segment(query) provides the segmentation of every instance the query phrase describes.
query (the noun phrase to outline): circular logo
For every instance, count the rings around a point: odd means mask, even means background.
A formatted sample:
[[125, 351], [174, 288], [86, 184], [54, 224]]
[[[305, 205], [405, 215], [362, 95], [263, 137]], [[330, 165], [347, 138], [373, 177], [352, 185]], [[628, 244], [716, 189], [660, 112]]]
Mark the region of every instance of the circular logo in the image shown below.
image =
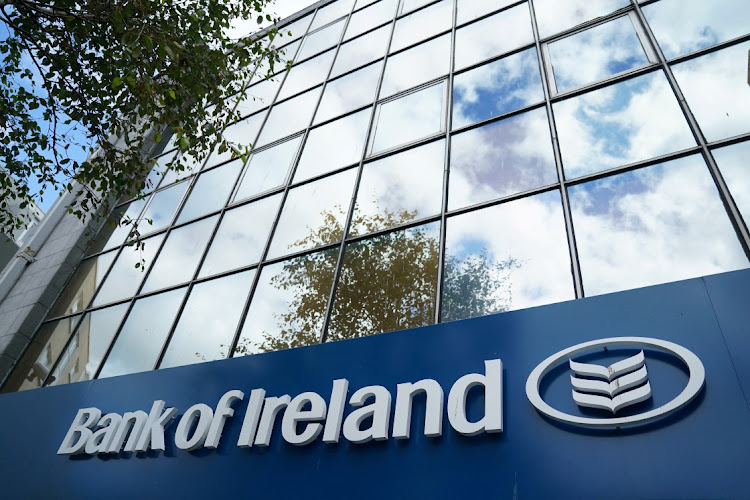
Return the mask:
[[[526, 381], [526, 395], [539, 412], [555, 420], [588, 428], [611, 429], [645, 424], [673, 413], [691, 402], [702, 390], [705, 380], [705, 369], [699, 358], [689, 350], [674, 343], [658, 339], [639, 337], [617, 337], [585, 342], [571, 347], [552, 355], [535, 368]], [[573, 384], [573, 397], [578, 405], [611, 410], [613, 414], [620, 408], [642, 401], [650, 397], [650, 388], [643, 353], [606, 367], [573, 362], [572, 358], [601, 348], [629, 348], [650, 349], [670, 354], [681, 360], [688, 367], [689, 377], [687, 385], [679, 395], [668, 403], [640, 414], [623, 417], [601, 418], [584, 417], [568, 414], [553, 408], [542, 399], [539, 388], [543, 378], [554, 368], [564, 362], [570, 363], [571, 370], [582, 378], [570, 377]]]

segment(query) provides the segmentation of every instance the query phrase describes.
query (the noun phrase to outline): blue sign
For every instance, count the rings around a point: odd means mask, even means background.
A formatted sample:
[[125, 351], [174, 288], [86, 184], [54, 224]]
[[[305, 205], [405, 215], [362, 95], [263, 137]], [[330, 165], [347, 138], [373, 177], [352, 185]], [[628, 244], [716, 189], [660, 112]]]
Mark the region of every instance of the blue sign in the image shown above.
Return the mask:
[[[747, 305], [750, 301], [750, 271], [742, 271], [554, 305], [335, 343], [0, 396], [0, 469], [3, 498], [185, 497], [370, 498], [749, 498], [750, 410], [745, 394], [750, 394], [750, 337]], [[657, 339], [692, 352], [705, 370], [705, 381], [685, 405], [662, 417], [634, 427], [592, 428], [554, 419], [538, 411], [525, 394], [531, 372], [552, 355], [583, 343], [621, 337]], [[651, 347], [611, 346], [579, 353], [547, 370], [537, 389], [547, 405], [567, 415], [591, 419], [618, 417], [639, 416], [671, 403], [685, 390], [694, 374], [678, 356]], [[61, 455], [58, 451], [80, 409], [97, 408], [102, 415], [151, 410], [155, 400], [177, 410], [164, 435], [164, 451]], [[348, 381], [338, 429], [345, 427], [338, 442], [328, 439], [338, 426], [319, 417], [320, 433], [300, 447], [284, 439], [281, 411], [271, 427], [267, 446], [238, 446], [253, 390], [263, 389], [267, 398], [317, 393], [333, 411], [336, 380]], [[346, 439], [346, 419], [359, 408], [349, 403], [358, 389], [380, 385], [393, 397], [389, 402], [389, 433], [385, 439]], [[395, 439], [398, 384], [435, 379], [445, 395], [439, 434], [430, 420], [429, 392], [413, 396], [409, 438]], [[235, 411], [223, 421], [217, 448], [185, 444], [200, 426], [200, 410], [183, 425], [182, 442], [177, 430], [187, 411], [198, 403], [218, 412], [224, 403]], [[498, 432], [492, 416], [494, 398], [480, 378], [498, 366], [493, 360], [502, 361], [502, 432]], [[485, 420], [486, 428], [476, 433], [461, 431], [460, 418], [450, 412], [461, 406], [469, 423]], [[240, 391], [244, 398], [222, 403], [220, 399], [230, 391]], [[468, 383], [460, 395], [452, 391], [462, 379]], [[298, 411], [314, 411], [315, 402], [298, 407]], [[377, 415], [359, 421], [363, 428], [373, 423]], [[299, 421], [296, 428], [300, 434], [308, 423]]]

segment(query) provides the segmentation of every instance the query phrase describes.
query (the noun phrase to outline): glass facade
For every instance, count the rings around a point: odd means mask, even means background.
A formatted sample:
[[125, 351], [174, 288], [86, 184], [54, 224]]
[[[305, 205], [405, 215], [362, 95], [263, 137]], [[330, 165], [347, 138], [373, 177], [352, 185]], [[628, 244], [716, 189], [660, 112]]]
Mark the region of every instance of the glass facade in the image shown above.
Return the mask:
[[[747, 81], [750, 22], [746, 0], [596, 0], [479, 1], [475, 0], [339, 0], [319, 4], [312, 13], [292, 22], [285, 53], [295, 66], [268, 81], [256, 75], [238, 106], [242, 119], [224, 132], [231, 141], [254, 148], [247, 157], [215, 155], [183, 172], [163, 172], [176, 153], [167, 149], [157, 160], [140, 199], [123, 201], [100, 232], [27, 351], [25, 365], [34, 369], [17, 377], [11, 390], [100, 378], [363, 336], [519, 309], [748, 267], [750, 239], [744, 217], [750, 214], [750, 86]], [[122, 219], [135, 221], [140, 240], [115, 224]]]

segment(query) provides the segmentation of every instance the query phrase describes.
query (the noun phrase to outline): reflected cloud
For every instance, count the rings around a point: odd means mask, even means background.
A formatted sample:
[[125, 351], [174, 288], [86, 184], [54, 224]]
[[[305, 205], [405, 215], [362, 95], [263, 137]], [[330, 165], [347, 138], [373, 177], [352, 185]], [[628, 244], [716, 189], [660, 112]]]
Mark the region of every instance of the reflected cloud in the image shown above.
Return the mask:
[[361, 66], [384, 56], [389, 38], [392, 25], [387, 25], [341, 46], [338, 53], [332, 70], [331, 77], [334, 77]]
[[177, 219], [177, 223], [185, 222], [212, 212], [218, 211], [224, 207], [233, 190], [238, 176], [243, 166], [243, 162], [239, 159], [227, 164], [202, 173], [192, 187]]
[[256, 263], [260, 260], [273, 222], [278, 210], [282, 195], [278, 194], [267, 198], [227, 211], [224, 216], [209, 249], [208, 253], [200, 271], [199, 277], [204, 277]]
[[565, 173], [568, 179], [655, 157], [696, 145], [675, 97], [662, 72], [658, 71], [652, 73], [618, 83], [553, 105]]
[[586, 296], [590, 296], [744, 268], [749, 264], [724, 209], [713, 181], [701, 156], [692, 156], [568, 188]]
[[449, 194], [449, 209], [451, 210], [521, 192], [557, 182], [557, 173], [545, 107], [534, 110], [456, 135], [452, 137]]
[[588, 21], [611, 13], [619, 9], [630, 5], [630, 0], [534, 0], [534, 5], [540, 36], [545, 38]]
[[166, 241], [155, 262], [141, 293], [146, 293], [168, 287], [182, 282], [186, 282], [192, 279], [219, 217], [214, 216], [173, 230], [169, 234]]
[[[355, 12], [351, 17], [346, 32], [345, 39], [350, 39], [377, 26], [393, 20], [399, 0], [382, 0], [365, 9]], [[390, 33], [390, 26], [385, 28], [387, 33]], [[386, 50], [383, 45], [383, 52]], [[357, 4], [357, 9], [361, 6]]]
[[444, 130], [445, 116], [445, 106], [447, 82], [443, 82], [384, 103], [380, 105], [373, 131], [371, 155], [412, 141], [438, 133]]
[[450, 30], [452, 26], [453, 8], [453, 0], [443, 0], [435, 4], [411, 14], [397, 20], [391, 43], [390, 52], [394, 52], [416, 43], [441, 32]]
[[527, 4], [522, 4], [486, 18], [457, 30], [456, 39], [455, 68], [460, 69], [534, 42], [529, 9]]
[[558, 92], [564, 92], [649, 63], [648, 59], [638, 38], [629, 16], [625, 16], [564, 38], [549, 44], [548, 48]]
[[297, 154], [301, 140], [300, 136], [252, 155], [247, 164], [246, 169], [233, 201], [239, 201], [280, 186], [285, 182]]
[[750, 141], [713, 150], [713, 155], [728, 186], [733, 198], [739, 209], [746, 224], [750, 224], [750, 169], [748, 169], [750, 155]]
[[324, 173], [359, 162], [361, 159], [366, 139], [372, 108], [368, 108], [361, 111], [326, 124], [311, 130], [304, 146], [293, 182], [299, 182]]
[[750, 132], [750, 85], [748, 85], [748, 54], [750, 50], [750, 41], [672, 66], [674, 74], [689, 106], [708, 141], [714, 141]]
[[440, 140], [429, 144], [370, 163], [365, 164], [359, 188], [351, 229], [351, 235], [357, 235], [391, 227], [409, 221], [440, 213], [441, 209], [445, 146], [445, 140]]
[[180, 366], [226, 358], [234, 338], [235, 331], [245, 304], [255, 273], [254, 269], [222, 278], [196, 284], [192, 290], [159, 368]]
[[389, 57], [386, 64], [380, 96], [381, 99], [447, 74], [449, 70], [450, 60], [450, 34], [446, 34], [430, 41]]
[[370, 104], [374, 102], [379, 78], [381, 74], [382, 62], [373, 64], [336, 80], [331, 81], [326, 86], [314, 122], [316, 124], [338, 116], [362, 106]]
[[106, 361], [98, 378], [103, 378], [140, 372], [153, 369], [186, 291], [186, 287], [141, 299], [136, 301]]
[[643, 7], [643, 12], [656, 37], [664, 55], [669, 59], [694, 52], [743, 35], [750, 33], [750, 9], [746, 0], [713, 0], [709, 2], [698, 0], [662, 0]]

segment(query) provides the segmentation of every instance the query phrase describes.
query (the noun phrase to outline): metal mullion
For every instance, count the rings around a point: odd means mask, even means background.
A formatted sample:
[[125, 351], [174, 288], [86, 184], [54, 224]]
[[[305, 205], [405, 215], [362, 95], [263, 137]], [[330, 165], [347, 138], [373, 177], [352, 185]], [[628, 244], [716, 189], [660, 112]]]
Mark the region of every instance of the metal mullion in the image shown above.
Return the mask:
[[505, 120], [545, 107], [545, 101], [543, 100], [533, 104], [496, 116], [477, 122], [453, 129], [450, 134], [453, 136]]
[[364, 163], [367, 164], [384, 159], [388, 157], [396, 155], [411, 149], [414, 149], [424, 145], [432, 143], [443, 137], [442, 131], [428, 136], [424, 137], [408, 143], [399, 145], [389, 149], [367, 156]]
[[324, 315], [319, 339], [319, 343], [323, 344], [326, 340], [335, 298], [335, 294], [342, 270], [345, 248], [354, 211], [356, 204], [356, 198], [358, 193], [365, 161], [367, 157], [376, 117], [379, 111], [379, 106], [378, 101], [381, 91], [395, 29], [395, 21], [398, 17], [401, 4], [395, 9], [390, 36], [386, 48], [385, 54], [385, 59], [376, 88], [372, 111], [367, 132], [367, 142], [363, 150], [361, 159], [359, 163], [357, 174], [344, 227], [344, 232], [339, 247], [339, 252]]
[[631, 4], [634, 8], [638, 17], [656, 52], [661, 66], [676, 97], [693, 135], [700, 147], [710, 173], [719, 192], [719, 195], [746, 255], [750, 260], [750, 234], [738, 208], [708, 146], [707, 141], [681, 90], [669, 64], [668, 64], [655, 36], [642, 11], [636, 0], [631, 0]]
[[[242, 171], [234, 181], [234, 184], [228, 195], [222, 208], [218, 213], [218, 218], [207, 241], [200, 259], [196, 267], [192, 277], [188, 284], [186, 292], [175, 316], [171, 327], [165, 339], [161, 350], [154, 364], [153, 369], [158, 369], [163, 359], [170, 344], [193, 289], [197, 282], [199, 274], [227, 210], [228, 205], [242, 177]], [[176, 227], [184, 227], [195, 222], [208, 219], [217, 215], [217, 213], [212, 213], [185, 223], [181, 226]], [[179, 285], [174, 285], [175, 290], [181, 287]], [[243, 164], [243, 170], [247, 166]], [[167, 238], [165, 236], [165, 244]]]
[[[340, 119], [347, 117], [364, 110], [373, 105], [371, 102], [366, 104], [358, 107], [352, 110], [336, 116], [332, 118], [322, 121], [318, 123], [313, 123], [312, 128], [318, 128], [322, 126], [333, 122]], [[330, 81], [336, 81], [335, 79]]]
[[736, 144], [744, 142], [750, 140], [750, 133], [743, 134], [720, 140], [709, 143], [708, 145], [711, 150]]
[[[602, 88], [636, 78], [659, 70], [662, 67], [657, 63], [648, 63], [650, 64], [624, 72], [619, 73], [598, 81], [557, 94], [550, 96], [550, 102], [555, 103], [580, 96], [584, 94], [598, 90]], [[551, 74], [549, 78], [555, 78]]]
[[365, 240], [379, 237], [429, 224], [441, 221], [441, 214], [434, 215], [418, 219], [416, 219], [393, 226], [367, 233], [349, 237], [345, 240], [347, 244], [353, 244]]
[[403, 7], [403, 1], [400, 1], [398, 6], [396, 10], [397, 13], [396, 20], [404, 18], [433, 6], [437, 4], [443, 0], [435, 0], [429, 3], [412, 10], [405, 14], [402, 13]]
[[456, 216], [465, 214], [508, 203], [559, 189], [561, 184], [555, 183], [520, 192], [515, 193], [486, 201], [473, 204], [468, 206], [446, 211], [446, 217], [451, 218]]
[[453, 8], [449, 73], [447, 83], [447, 90], [445, 115], [445, 138], [444, 163], [441, 207], [438, 249], [438, 261], [437, 278], [434, 301], [434, 324], [440, 323], [442, 308], [442, 291], [445, 278], [444, 274], [447, 212], [448, 202], [448, 191], [450, 172], [451, 139], [453, 98], [453, 83], [455, 67], [455, 52], [458, 9], [458, 0], [453, 0]]
[[[423, 44], [436, 39], [447, 34], [452, 33], [452, 29], [448, 29], [437, 34], [432, 35], [429, 37], [416, 42], [410, 45], [397, 50], [391, 53], [386, 51], [386, 56], [391, 57], [400, 54], [408, 50]], [[394, 29], [391, 34], [391, 39], [389, 42], [387, 50], [390, 50], [392, 39], [393, 33], [395, 30], [395, 22], [394, 24]]]
[[271, 261], [266, 261], [268, 253], [286, 203], [299, 162], [311, 130], [328, 82], [345, 35], [356, 2], [354, 2], [349, 13], [345, 18], [344, 24], [328, 74], [324, 80], [318, 101], [314, 109], [307, 128], [303, 132], [299, 147], [282, 196], [278, 210], [265, 244], [260, 261], [238, 323], [227, 358], [232, 358], [239, 341], [247, 316], [263, 270]]
[[556, 127], [554, 113], [550, 96], [550, 87], [549, 82], [552, 75], [547, 74], [546, 67], [542, 54], [541, 45], [533, 0], [528, 1], [532, 27], [537, 51], [538, 63], [542, 78], [544, 95], [556, 167], [558, 176], [565, 227], [568, 243], [569, 254], [571, 261], [571, 271], [576, 298], [582, 298], [584, 294], [583, 283], [574, 231], [572, 216], [567, 190], [564, 181], [564, 175], [561, 152]]
[[[373, 59], [373, 60], [339, 74], [330, 78], [329, 82], [337, 80], [350, 75], [355, 72], [365, 68], [378, 62], [384, 62], [386, 57], [384, 54], [383, 56]], [[335, 60], [334, 63], [335, 66]]]
[[700, 146], [693, 147], [647, 159], [645, 160], [603, 170], [565, 181], [564, 182], [567, 187], [578, 185], [620, 174], [679, 159], [703, 152]]

